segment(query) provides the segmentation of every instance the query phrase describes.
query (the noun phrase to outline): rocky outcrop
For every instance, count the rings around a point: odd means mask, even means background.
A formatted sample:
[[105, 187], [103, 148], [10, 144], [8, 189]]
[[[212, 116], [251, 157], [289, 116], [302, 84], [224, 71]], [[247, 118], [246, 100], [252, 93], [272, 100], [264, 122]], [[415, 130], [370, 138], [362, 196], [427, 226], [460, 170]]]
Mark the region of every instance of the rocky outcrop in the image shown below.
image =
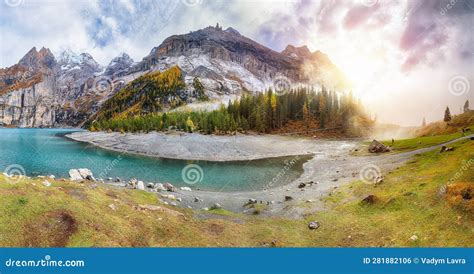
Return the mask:
[[44, 76], [42, 81], [34, 84], [29, 87], [21, 88], [6, 94], [0, 98], [0, 123], [4, 125], [9, 125], [21, 127], [49, 127], [55, 124], [55, 112], [56, 106], [53, 92], [54, 80], [50, 77]]
[[99, 93], [95, 87], [98, 79], [97, 75], [103, 68], [87, 53], [76, 54], [69, 50], [63, 52], [57, 61], [49, 49], [43, 48], [39, 51], [33, 47], [17, 64], [9, 68], [0, 70], [0, 125], [23, 127], [47, 127], [70, 126], [79, 126], [99, 107], [103, 99], [107, 98], [114, 90], [110, 89]]

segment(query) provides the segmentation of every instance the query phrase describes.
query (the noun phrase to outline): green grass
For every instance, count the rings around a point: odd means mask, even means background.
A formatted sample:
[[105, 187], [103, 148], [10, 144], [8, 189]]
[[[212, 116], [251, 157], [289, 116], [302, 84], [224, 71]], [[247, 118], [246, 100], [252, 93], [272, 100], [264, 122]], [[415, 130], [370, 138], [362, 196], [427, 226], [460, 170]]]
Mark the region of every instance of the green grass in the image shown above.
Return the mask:
[[[384, 145], [389, 146], [393, 151], [385, 154], [393, 154], [411, 151], [415, 150], [429, 147], [445, 143], [456, 139], [462, 137], [462, 132], [457, 132], [449, 134], [441, 135], [420, 137], [405, 139], [395, 139], [393, 145], [391, 140], [387, 140], [381, 141]], [[357, 148], [357, 151], [352, 151], [350, 155], [357, 156], [363, 156], [376, 155], [368, 152], [368, 148], [371, 141], [367, 141]], [[474, 131], [474, 127], [471, 127], [471, 132], [467, 133], [466, 135], [472, 134]]]
[[[456, 151], [440, 154], [436, 151], [415, 156], [414, 160], [402, 167], [387, 175], [383, 183], [376, 186], [356, 182], [339, 189], [344, 197], [352, 196], [351, 202], [345, 202], [334, 205], [333, 199], [328, 199], [331, 210], [315, 214], [309, 219], [319, 219], [322, 224], [321, 232], [328, 238], [324, 244], [342, 246], [434, 246], [438, 247], [451, 246], [474, 246], [474, 212], [450, 205], [445, 198], [437, 195], [440, 188], [453, 177], [453, 183], [462, 182], [473, 185], [474, 170], [465, 163], [470, 159], [474, 159], [474, 142], [467, 140], [452, 144]], [[370, 194], [376, 195], [377, 201], [373, 204], [367, 204], [361, 203], [362, 198]], [[417, 235], [419, 239], [415, 242], [408, 239], [413, 235]], [[325, 224], [329, 227], [324, 234]]]
[[[180, 209], [160, 204], [155, 194], [142, 191], [118, 189], [103, 184], [77, 183], [50, 180], [53, 186], [45, 187], [40, 183], [44, 180], [29, 179], [13, 184], [0, 175], [0, 246], [86, 246], [156, 246], [230, 246], [328, 246], [332, 247], [361, 246], [393, 246], [474, 247], [474, 214], [462, 199], [453, 205], [446, 197], [438, 196], [438, 190], [452, 178], [453, 183], [464, 182], [469, 185], [473, 185], [474, 169], [466, 164], [469, 159], [474, 159], [474, 142], [465, 140], [453, 144], [454, 151], [441, 154], [435, 151], [415, 156], [412, 161], [388, 174], [381, 185], [368, 185], [358, 181], [339, 188], [330, 196], [324, 199], [327, 210], [315, 211], [306, 204], [297, 205], [307, 212], [306, 219], [299, 220], [233, 213], [223, 210], [213, 210], [205, 213], [186, 209]], [[158, 205], [168, 210], [160, 211], [149, 211], [137, 210], [137, 205]], [[373, 194], [378, 198], [374, 204], [364, 204], [360, 202], [367, 194]], [[307, 229], [308, 222], [315, 220], [322, 224], [318, 230]], [[419, 238], [416, 242], [408, 239], [414, 234]], [[114, 204], [118, 210], [110, 209], [109, 204]], [[264, 207], [257, 209], [264, 211]]]
[[[400, 152], [404, 152], [429, 147], [440, 144], [448, 142], [458, 138], [462, 137], [462, 135], [459, 131], [458, 133], [454, 133], [450, 134], [434, 136], [420, 137], [408, 139], [395, 140], [393, 146], [391, 140], [383, 141], [382, 143], [388, 146], [390, 146], [395, 153]], [[473, 129], [474, 131], [474, 126]]]

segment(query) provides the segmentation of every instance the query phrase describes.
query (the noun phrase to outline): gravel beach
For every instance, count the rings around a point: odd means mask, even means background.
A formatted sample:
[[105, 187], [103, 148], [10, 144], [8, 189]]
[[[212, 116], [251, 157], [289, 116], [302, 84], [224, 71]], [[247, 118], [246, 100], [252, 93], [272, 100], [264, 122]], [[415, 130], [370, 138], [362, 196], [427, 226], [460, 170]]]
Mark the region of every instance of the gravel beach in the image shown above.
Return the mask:
[[[351, 156], [349, 152], [360, 145], [360, 141], [341, 141], [315, 140], [307, 138], [284, 137], [271, 135], [255, 135], [214, 136], [195, 134], [169, 134], [159, 133], [137, 134], [129, 134], [94, 132], [78, 132], [65, 136], [74, 140], [89, 143], [103, 148], [122, 152], [140, 154], [149, 156], [182, 159], [221, 161], [246, 160], [296, 155], [306, 155], [311, 154], [315, 156], [303, 165], [304, 171], [300, 178], [287, 185], [279, 187], [273, 187], [269, 185], [268, 189], [260, 191], [232, 192], [216, 192], [196, 190], [188, 191], [179, 190], [162, 194], [158, 193], [164, 201], [172, 202], [166, 194], [172, 194], [176, 198], [181, 198], [180, 206], [196, 209], [202, 209], [209, 208], [216, 203], [220, 204], [224, 209], [236, 212], [247, 212], [247, 208], [242, 205], [253, 199], [268, 206], [264, 214], [294, 218], [299, 218], [308, 212], [324, 209], [321, 199], [339, 187], [360, 178], [361, 174], [368, 173], [377, 173], [382, 176], [401, 165], [415, 154], [422, 153], [438, 148], [443, 144], [405, 153], [368, 156]], [[307, 184], [304, 188], [299, 187], [303, 183]], [[474, 135], [463, 137], [470, 138]]]

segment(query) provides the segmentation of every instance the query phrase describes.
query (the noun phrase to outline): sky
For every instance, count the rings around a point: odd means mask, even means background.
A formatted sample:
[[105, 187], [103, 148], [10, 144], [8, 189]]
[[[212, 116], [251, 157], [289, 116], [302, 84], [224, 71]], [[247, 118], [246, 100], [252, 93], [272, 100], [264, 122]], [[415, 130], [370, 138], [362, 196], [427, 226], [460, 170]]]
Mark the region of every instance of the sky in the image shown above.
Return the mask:
[[318, 1], [302, 0], [296, 1], [201, 0], [0, 0], [0, 68], [14, 65], [33, 46], [50, 48], [57, 57], [61, 51], [68, 49], [78, 52], [89, 52], [101, 65], [107, 65], [110, 60], [124, 51], [138, 62], [170, 35], [185, 33], [218, 23], [225, 28], [231, 26], [244, 35], [276, 51], [281, 51], [289, 44], [298, 46], [307, 45], [312, 51], [321, 50], [342, 70], [353, 85], [353, 93], [362, 100], [370, 112], [379, 122], [406, 125], [420, 125], [424, 116], [428, 122], [442, 119], [446, 106], [450, 106], [452, 113], [459, 113], [462, 106], [468, 98], [474, 106], [474, 0], [326, 0]]

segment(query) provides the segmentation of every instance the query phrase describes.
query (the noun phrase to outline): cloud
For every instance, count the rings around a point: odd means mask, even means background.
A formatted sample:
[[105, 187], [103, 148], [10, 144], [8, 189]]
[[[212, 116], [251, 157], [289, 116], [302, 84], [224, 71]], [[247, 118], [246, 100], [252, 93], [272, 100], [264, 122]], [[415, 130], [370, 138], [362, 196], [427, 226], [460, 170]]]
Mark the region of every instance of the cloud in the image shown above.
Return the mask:
[[[407, 5], [407, 23], [400, 40], [400, 49], [406, 53], [406, 59], [402, 66], [403, 71], [409, 71], [420, 64], [431, 65], [437, 65], [448, 56], [458, 59], [468, 57], [472, 55], [472, 47], [468, 44], [473, 41], [471, 28], [474, 21], [474, 11], [469, 8], [468, 4], [473, 1], [469, 0], [456, 0], [452, 1], [444, 0], [418, 1], [410, 1]], [[468, 38], [461, 38], [467, 35]]]

